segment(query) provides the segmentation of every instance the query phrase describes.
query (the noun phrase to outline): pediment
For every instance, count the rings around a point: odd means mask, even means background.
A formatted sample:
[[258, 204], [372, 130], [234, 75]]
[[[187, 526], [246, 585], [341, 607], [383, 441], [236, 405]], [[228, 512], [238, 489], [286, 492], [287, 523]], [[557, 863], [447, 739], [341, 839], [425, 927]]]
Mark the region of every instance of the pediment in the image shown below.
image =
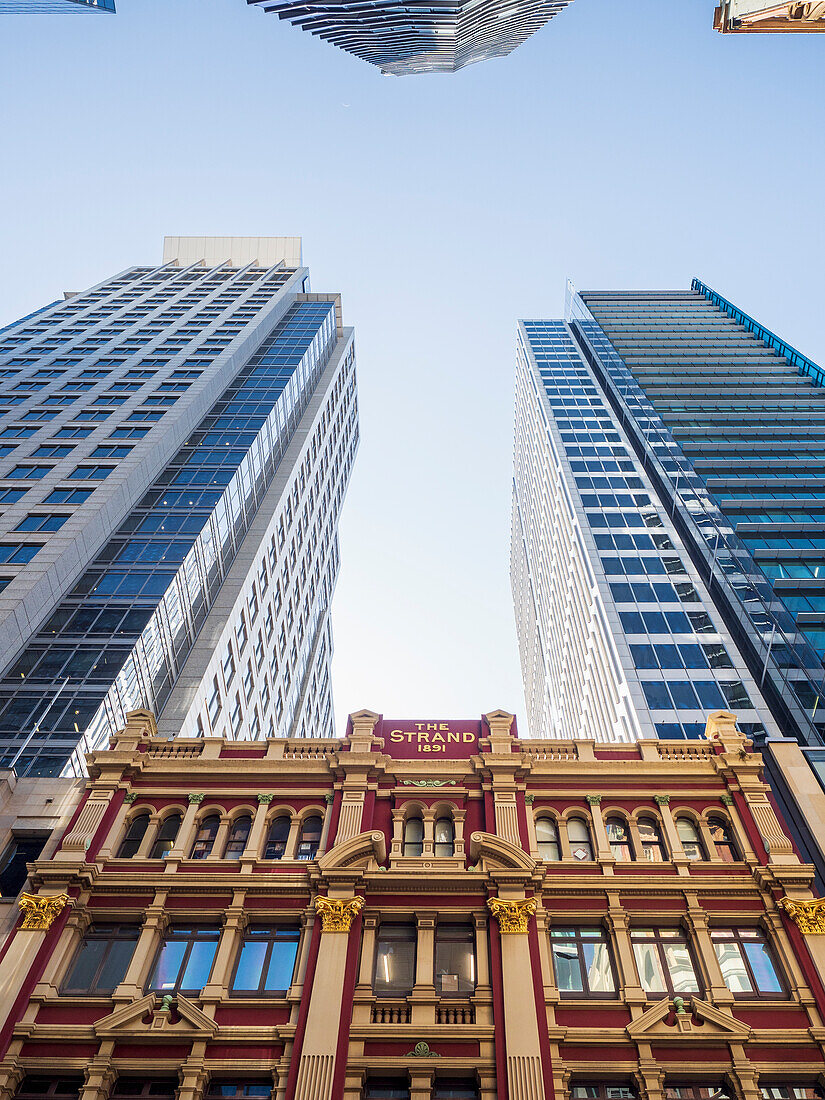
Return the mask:
[[334, 845], [328, 852], [318, 858], [318, 864], [321, 871], [325, 871], [353, 867], [360, 863], [364, 869], [373, 869], [386, 862], [386, 840], [383, 832], [377, 830], [360, 833], [339, 844]]
[[517, 870], [532, 873], [536, 867], [535, 861], [523, 849], [500, 837], [490, 833], [478, 831], [471, 834], [470, 841], [470, 852], [473, 859], [482, 864], [484, 869], [508, 870]]
[[697, 997], [684, 997], [684, 1012], [679, 1013], [675, 1011], [673, 1000], [666, 998], [653, 1005], [640, 1017], [627, 1026], [626, 1031], [631, 1038], [649, 1041], [686, 1039], [690, 1041], [748, 1041], [752, 1029], [727, 1012]]
[[95, 1034], [102, 1038], [118, 1038], [144, 1036], [149, 1032], [168, 1035], [206, 1038], [217, 1033], [218, 1025], [187, 998], [182, 995], [174, 996], [168, 1010], [163, 1011], [163, 998], [159, 995], [152, 993], [121, 1006], [95, 1023]]

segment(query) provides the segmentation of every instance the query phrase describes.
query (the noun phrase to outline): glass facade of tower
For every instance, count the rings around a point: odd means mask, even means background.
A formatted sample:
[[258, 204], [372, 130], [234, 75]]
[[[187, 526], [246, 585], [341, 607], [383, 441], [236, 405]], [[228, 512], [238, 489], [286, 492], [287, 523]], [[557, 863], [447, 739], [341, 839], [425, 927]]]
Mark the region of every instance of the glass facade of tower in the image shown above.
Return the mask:
[[[816, 524], [817, 463], [823, 450], [825, 415], [819, 368], [698, 282], [687, 292], [569, 294], [567, 321], [526, 321], [520, 324], [517, 373], [512, 580], [530, 730], [537, 737], [591, 736], [612, 741], [643, 737], [696, 738], [712, 709], [734, 711], [741, 729], [768, 751], [771, 740], [791, 736], [805, 746], [815, 769], [823, 741], [821, 623], [818, 599], [825, 530]], [[799, 807], [789, 808], [800, 845], [823, 868]], [[783, 779], [771, 776], [781, 801]]]
[[116, 13], [115, 0], [0, 0], [0, 14], [12, 13], [27, 14], [63, 14], [83, 12], [101, 12]]
[[[243, 704], [215, 707], [214, 696], [227, 693], [231, 676], [205, 689], [212, 702], [190, 732], [215, 732], [219, 713], [227, 736], [261, 736], [295, 730], [322, 735], [332, 733], [328, 664], [332, 646], [326, 614], [337, 570], [336, 521], [357, 435], [352, 340], [341, 331], [335, 296], [308, 295], [306, 269], [235, 267], [135, 269], [10, 327], [0, 335], [0, 369], [6, 380], [7, 405], [0, 420], [0, 494], [8, 508], [1, 525], [4, 591], [0, 595], [0, 622], [19, 621], [19, 606], [48, 604], [49, 593], [62, 588], [41, 620], [5, 633], [7, 659], [0, 684], [0, 747], [3, 764], [30, 774], [55, 772], [105, 740], [128, 710], [146, 707], [160, 715], [214, 606], [237, 557], [256, 555], [246, 611], [223, 609], [221, 622], [233, 618], [238, 667], [249, 636], [257, 668], [244, 678]], [[290, 456], [322, 377], [341, 374], [329, 394], [330, 407], [313, 412], [326, 420], [298, 465]], [[273, 484], [285, 482], [278, 511], [265, 519], [281, 526], [265, 551], [249, 533]]]

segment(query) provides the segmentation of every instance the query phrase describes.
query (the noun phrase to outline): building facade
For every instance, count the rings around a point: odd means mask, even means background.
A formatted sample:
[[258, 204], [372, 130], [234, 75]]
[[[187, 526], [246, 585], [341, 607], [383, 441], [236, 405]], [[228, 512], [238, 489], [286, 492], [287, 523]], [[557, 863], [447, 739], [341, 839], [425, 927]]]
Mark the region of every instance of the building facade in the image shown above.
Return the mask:
[[330, 5], [311, 0], [247, 0], [247, 4], [254, 4], [378, 67], [386, 74], [401, 75], [456, 71], [467, 65], [490, 58], [506, 56], [569, 4], [569, 0], [459, 0], [428, 7], [418, 7], [394, 0], [371, 0], [359, 5]]
[[[585, 730], [609, 742], [648, 737], [699, 737], [707, 709], [736, 709], [743, 732], [765, 748], [769, 777], [803, 852], [823, 870], [822, 832], [807, 820], [797, 780], [817, 795], [821, 789], [804, 762], [820, 770], [823, 740], [823, 643], [825, 515], [817, 512], [825, 450], [825, 393], [819, 368], [697, 280], [690, 291], [569, 294], [568, 322], [524, 321], [519, 330], [512, 558], [512, 580], [530, 730], [538, 737], [582, 736]], [[782, 753], [794, 760], [792, 781], [776, 761]]]
[[345, 739], [278, 739], [243, 745], [219, 738], [162, 740], [149, 713], [134, 712], [110, 749], [91, 756], [86, 795], [52, 859], [36, 860], [17, 926], [0, 963], [0, 1094], [4, 1100], [241, 1097], [318, 1100], [810, 1100], [820, 1097], [825, 1065], [825, 902], [811, 898], [812, 868], [800, 862], [772, 807], [760, 760], [727, 711], [712, 714], [701, 742], [645, 741], [632, 745], [518, 740], [513, 716], [499, 710], [474, 721], [394, 721], [365, 710], [353, 715]]
[[0, 332], [0, 502], [0, 750], [3, 765], [24, 774], [81, 773], [84, 751], [106, 744], [131, 709], [149, 706], [159, 715], [161, 731], [251, 737], [332, 733], [329, 605], [338, 571], [338, 519], [358, 439], [353, 331], [343, 327], [338, 295], [311, 293], [298, 238], [166, 238], [163, 265], [131, 269], [47, 307]]
[[744, 0], [723, 0], [714, 11], [714, 28], [723, 33], [786, 33], [825, 32], [825, 3], [819, 0]]

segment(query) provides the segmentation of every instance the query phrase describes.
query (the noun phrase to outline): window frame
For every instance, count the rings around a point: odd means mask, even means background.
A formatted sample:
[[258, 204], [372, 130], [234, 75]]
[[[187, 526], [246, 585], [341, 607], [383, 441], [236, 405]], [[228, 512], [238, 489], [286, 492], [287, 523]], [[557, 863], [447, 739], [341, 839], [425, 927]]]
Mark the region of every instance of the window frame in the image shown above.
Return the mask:
[[[784, 973], [778, 964], [776, 955], [766, 934], [758, 927], [747, 929], [728, 927], [715, 927], [710, 929], [710, 936], [715, 956], [721, 968], [721, 961], [716, 947], [716, 943], [735, 944], [751, 985], [751, 990], [741, 991], [732, 990], [724, 981], [726, 987], [736, 999], [742, 1000], [755, 999], [787, 999], [789, 995], [789, 987]], [[748, 953], [745, 949], [746, 942], [759, 943], [763, 948], [781, 990], [762, 991], [759, 987]], [[752, 933], [749, 941], [742, 933]], [[720, 938], [723, 933], [725, 938]]]
[[[197, 997], [210, 980], [222, 934], [222, 928], [216, 925], [198, 924], [194, 923], [177, 928], [173, 926], [167, 930], [155, 954], [144, 992], [180, 994]], [[194, 945], [201, 942], [214, 943], [214, 949], [204, 985], [196, 989], [180, 985], [181, 978], [185, 975], [192, 953]], [[159, 986], [152, 982], [164, 951], [168, 943], [184, 940], [186, 946], [179, 962], [175, 983], [171, 986]], [[199, 935], [199, 931], [207, 934]]]
[[[556, 987], [562, 999], [589, 999], [614, 1000], [618, 998], [619, 990], [618, 976], [611, 939], [606, 930], [600, 925], [585, 926], [579, 925], [566, 925], [550, 929], [550, 953]], [[587, 975], [587, 968], [584, 956], [584, 945], [590, 943], [599, 943], [605, 946], [613, 984], [613, 991], [591, 991]], [[576, 950], [582, 988], [578, 990], [562, 989], [558, 983], [558, 971], [556, 960], [554, 937], [562, 944], [575, 946]], [[560, 932], [571, 930], [574, 935], [561, 937]], [[583, 931], [597, 932], [599, 935], [583, 936]]]
[[[72, 958], [59, 989], [60, 995], [71, 996], [108, 997], [123, 980], [110, 987], [103, 987], [97, 984], [92, 984], [87, 988], [69, 985], [69, 981], [88, 942], [105, 941], [106, 947], [95, 970], [95, 982], [98, 981], [116, 944], [132, 942], [133, 946], [131, 957], [124, 970], [124, 976], [127, 971], [135, 952], [140, 934], [140, 925], [126, 922], [106, 922], [96, 926], [92, 924], [86, 931]], [[130, 930], [134, 935], [125, 935], [124, 930]]]
[[[655, 927], [644, 926], [630, 929], [631, 947], [640, 985], [648, 998], [656, 998], [681, 996], [684, 994], [702, 996], [704, 991], [702, 975], [697, 966], [697, 961], [690, 936], [681, 928]], [[675, 942], [684, 944], [690, 962], [696, 989], [680, 990], [675, 989], [672, 975], [667, 962], [666, 945]], [[665, 983], [665, 990], [649, 990], [645, 989], [636, 946], [636, 936], [641, 944], [654, 944]]]
[[[433, 982], [438, 996], [445, 998], [470, 998], [474, 995], [478, 982], [476, 931], [472, 923], [468, 921], [445, 921], [436, 923], [433, 945]], [[470, 945], [472, 989], [443, 990], [440, 986], [440, 979], [445, 976], [438, 973], [438, 953], [439, 941], [443, 944], [462, 943]]]
[[[396, 999], [404, 999], [410, 995], [415, 987], [417, 960], [417, 924], [412, 921], [388, 921], [380, 924], [376, 933], [372, 974], [372, 989], [374, 996], [381, 998]], [[382, 943], [394, 943], [392, 942], [412, 943], [412, 955], [409, 986], [378, 989], [377, 985], [379, 961], [382, 955], [381, 948]], [[404, 929], [404, 934], [393, 935], [393, 932], [399, 933]], [[389, 984], [389, 978], [383, 979]]]
[[[302, 930], [300, 924], [288, 925], [257, 925], [253, 924], [246, 928], [240, 938], [227, 987], [230, 997], [249, 998], [261, 998], [286, 997], [294, 981], [300, 953]], [[258, 986], [255, 990], [234, 988], [245, 943], [263, 942], [267, 944], [261, 968]], [[290, 982], [286, 988], [267, 988], [265, 984], [275, 947], [278, 942], [295, 943], [295, 951]], [[278, 932], [284, 933], [284, 939], [278, 939]], [[286, 938], [287, 934], [294, 938]]]

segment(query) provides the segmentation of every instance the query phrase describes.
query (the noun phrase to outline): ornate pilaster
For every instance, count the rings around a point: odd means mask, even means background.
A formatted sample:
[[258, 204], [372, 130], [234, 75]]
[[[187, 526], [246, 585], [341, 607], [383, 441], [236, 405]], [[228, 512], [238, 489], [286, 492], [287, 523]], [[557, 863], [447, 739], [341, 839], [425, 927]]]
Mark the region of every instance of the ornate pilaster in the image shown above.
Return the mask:
[[498, 922], [500, 934], [527, 934], [529, 919], [535, 915], [537, 905], [535, 897], [519, 901], [509, 901], [495, 897], [488, 899], [487, 905], [491, 912]]
[[50, 929], [55, 920], [70, 900], [69, 896], [64, 893], [56, 895], [35, 895], [23, 892], [19, 899], [19, 906], [25, 917], [20, 927], [20, 931], [38, 931]]
[[349, 900], [339, 899], [331, 899], [327, 897], [317, 896], [314, 902], [315, 910], [321, 916], [323, 932], [346, 933], [350, 931], [353, 920], [363, 907], [365, 901], [361, 896], [356, 896]]
[[801, 901], [785, 897], [778, 902], [804, 935], [825, 935], [825, 898]]

